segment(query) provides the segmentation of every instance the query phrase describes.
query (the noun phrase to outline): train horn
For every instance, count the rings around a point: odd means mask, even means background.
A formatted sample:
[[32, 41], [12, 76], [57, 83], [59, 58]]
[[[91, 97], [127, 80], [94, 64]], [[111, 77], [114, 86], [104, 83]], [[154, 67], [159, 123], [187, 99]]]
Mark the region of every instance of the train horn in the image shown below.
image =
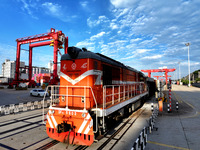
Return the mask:
[[78, 58], [77, 57], [80, 51], [82, 51], [82, 50], [76, 47], [68, 47], [67, 52], [70, 56], [72, 59]]

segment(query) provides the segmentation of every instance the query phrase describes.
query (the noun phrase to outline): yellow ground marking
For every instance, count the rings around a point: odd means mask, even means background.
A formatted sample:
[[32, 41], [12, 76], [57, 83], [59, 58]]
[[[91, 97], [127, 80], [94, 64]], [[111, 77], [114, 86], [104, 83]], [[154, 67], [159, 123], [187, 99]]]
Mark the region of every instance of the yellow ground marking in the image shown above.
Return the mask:
[[147, 141], [147, 143], [149, 143], [161, 146], [166, 147], [177, 149], [182, 150], [190, 150], [188, 148], [184, 148], [171, 145], [164, 144], [151, 141]]
[[[174, 92], [173, 92], [175, 96], [176, 99], [182, 103], [183, 101], [181, 97], [180, 96], [176, 96], [178, 95]], [[185, 101], [184, 100], [185, 103], [194, 109], [196, 108], [191, 104]]]
[[191, 104], [183, 100], [181, 100], [183, 99], [179, 96], [174, 92], [173, 92], [176, 99], [176, 100], [180, 103], [184, 102], [196, 111], [196, 112], [195, 114], [191, 116], [185, 117], [183, 118], [192, 118], [197, 116], [200, 115], [200, 112], [197, 111], [196, 110], [194, 106]]
[[174, 92], [172, 90], [172, 92], [174, 95], [176, 99], [179, 103], [182, 103], [183, 102], [180, 96], [179, 96]]

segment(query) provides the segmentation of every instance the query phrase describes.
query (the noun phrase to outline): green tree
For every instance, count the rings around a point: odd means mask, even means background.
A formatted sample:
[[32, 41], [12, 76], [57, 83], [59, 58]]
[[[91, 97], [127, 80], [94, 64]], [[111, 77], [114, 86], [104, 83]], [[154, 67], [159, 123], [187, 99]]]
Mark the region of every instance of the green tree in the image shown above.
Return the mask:
[[183, 85], [188, 85], [189, 84], [189, 80], [187, 79], [181, 79], [181, 82], [183, 82]]

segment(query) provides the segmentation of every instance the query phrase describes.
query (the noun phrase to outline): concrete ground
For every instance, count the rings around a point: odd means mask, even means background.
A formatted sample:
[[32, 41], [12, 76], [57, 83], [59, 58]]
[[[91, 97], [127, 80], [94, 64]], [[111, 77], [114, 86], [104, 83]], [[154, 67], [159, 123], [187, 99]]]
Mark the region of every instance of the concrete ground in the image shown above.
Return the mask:
[[28, 88], [27, 90], [19, 90], [11, 89], [3, 88], [5, 89], [0, 89], [0, 106], [3, 105], [15, 104], [24, 103], [32, 101], [38, 101], [43, 100], [43, 97], [38, 97], [30, 96], [30, 90], [32, 90], [32, 88]]
[[[155, 125], [158, 129], [156, 132], [155, 130], [150, 134], [148, 136], [148, 142], [146, 148], [148, 150], [174, 150], [178, 149], [183, 150], [199, 150], [200, 148], [200, 88], [183, 86], [177, 85], [172, 85], [172, 113], [168, 113], [167, 111], [166, 102], [164, 105], [164, 111], [160, 112]], [[175, 102], [178, 101], [179, 103], [179, 107], [178, 112], [175, 107]]]

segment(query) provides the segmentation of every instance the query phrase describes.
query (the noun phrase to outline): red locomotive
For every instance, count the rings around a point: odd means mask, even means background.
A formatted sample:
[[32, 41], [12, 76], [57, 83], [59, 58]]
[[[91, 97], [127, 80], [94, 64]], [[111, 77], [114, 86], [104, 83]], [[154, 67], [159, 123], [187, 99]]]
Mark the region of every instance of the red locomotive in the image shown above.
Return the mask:
[[69, 47], [66, 54], [61, 57], [61, 64], [60, 85], [51, 86], [51, 105], [47, 114], [46, 131], [49, 137], [62, 142], [67, 142], [71, 144], [86, 145], [91, 145], [97, 135], [102, 135], [107, 129], [109, 125], [113, 120], [117, 120], [122, 116], [135, 110], [141, 105], [143, 97], [148, 96], [148, 91], [149, 87], [147, 87], [147, 78], [140, 72], [117, 61], [98, 53], [94, 53], [86, 50], [85, 48], [81, 49], [74, 47]]

